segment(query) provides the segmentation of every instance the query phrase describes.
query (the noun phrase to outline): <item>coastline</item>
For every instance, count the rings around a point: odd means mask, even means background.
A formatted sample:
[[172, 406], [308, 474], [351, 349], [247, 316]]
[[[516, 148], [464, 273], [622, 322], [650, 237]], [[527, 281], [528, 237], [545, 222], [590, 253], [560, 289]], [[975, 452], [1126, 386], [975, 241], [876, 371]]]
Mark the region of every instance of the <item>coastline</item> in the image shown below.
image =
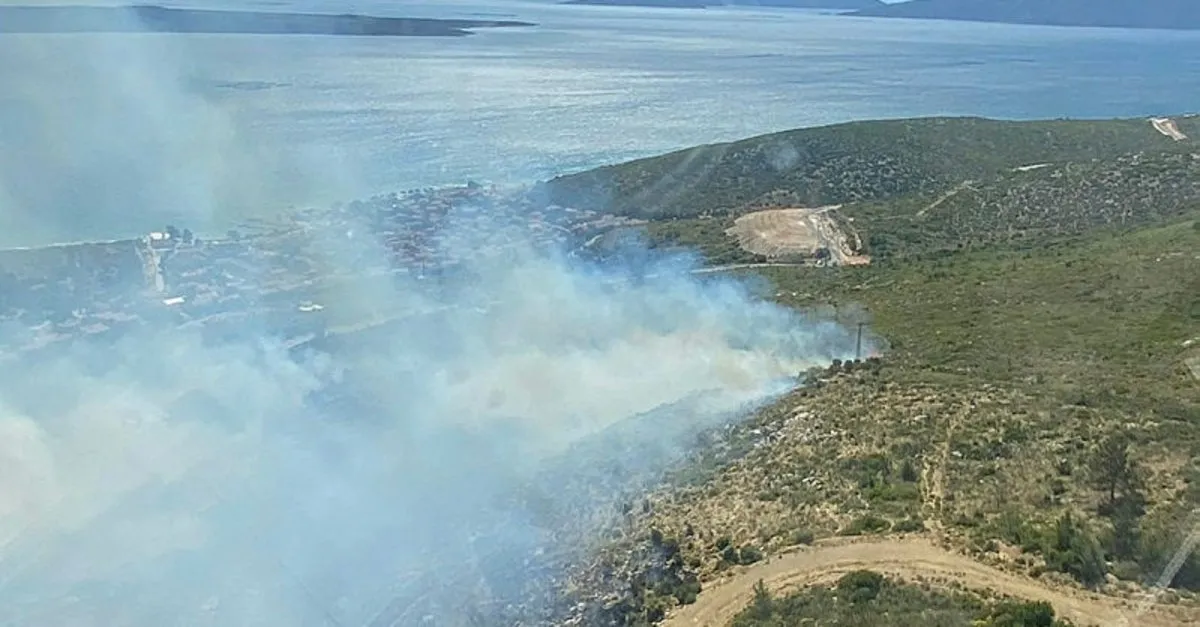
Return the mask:
[[137, 238], [129, 237], [122, 238], [68, 241], [37, 245], [0, 247], [0, 254], [10, 253], [33, 252], [57, 249], [94, 246], [101, 246], [131, 243], [135, 242]]
[[537, 24], [512, 20], [474, 20], [368, 16], [356, 14], [339, 14], [270, 12], [177, 8], [149, 5], [95, 6], [52, 5], [48, 6], [0, 6], [0, 33], [164, 33], [286, 35], [463, 37], [471, 35], [474, 28], [529, 27]]
[[[103, 246], [133, 244], [149, 232], [162, 226], [149, 226], [140, 234], [90, 239], [81, 239], [39, 244], [12, 246], [0, 246], [0, 255]], [[1034, 123], [1058, 121], [1115, 122], [1145, 121], [1150, 126], [1154, 120], [1174, 120], [1200, 117], [1200, 111], [1169, 113], [1154, 112], [1132, 117], [1106, 117], [1019, 118], [976, 117], [981, 120], [1020, 123]], [[600, 162], [578, 170], [560, 173], [550, 179], [524, 184], [501, 184], [485, 183], [486, 187], [504, 195], [536, 193], [538, 189], [560, 177], [573, 177], [584, 173], [598, 171], [630, 163], [663, 156], [671, 153], [666, 152], [624, 162]], [[307, 212], [323, 213], [334, 209], [335, 205], [308, 207], [292, 211], [277, 212], [267, 217], [250, 217], [229, 226], [229, 230], [241, 232], [251, 240], [262, 227], [274, 224], [274, 219], [281, 218], [286, 221], [289, 217]], [[427, 189], [443, 192], [469, 187], [473, 184], [469, 181], [464, 183], [411, 188], [345, 200], [340, 203], [348, 203], [395, 194], [402, 196]], [[865, 118], [852, 121], [856, 123], [916, 121], [942, 119], [939, 115], [895, 118]], [[226, 233], [196, 233], [197, 238], [212, 243], [220, 243], [228, 240]], [[847, 123], [836, 123], [795, 128], [781, 132], [787, 132], [841, 126]], [[696, 147], [683, 147], [673, 152], [685, 151]]]

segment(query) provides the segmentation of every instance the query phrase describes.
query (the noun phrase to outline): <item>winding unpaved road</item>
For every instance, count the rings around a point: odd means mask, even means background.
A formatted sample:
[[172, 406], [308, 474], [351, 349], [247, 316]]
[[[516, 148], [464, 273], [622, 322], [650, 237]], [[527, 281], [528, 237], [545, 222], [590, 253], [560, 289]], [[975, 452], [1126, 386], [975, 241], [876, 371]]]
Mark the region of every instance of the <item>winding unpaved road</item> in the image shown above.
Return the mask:
[[974, 589], [989, 589], [1019, 598], [1050, 602], [1060, 616], [1070, 619], [1078, 625], [1169, 627], [1200, 624], [1200, 610], [1153, 604], [1141, 609], [1138, 603], [1067, 588], [1056, 588], [1035, 580], [1011, 574], [937, 547], [925, 538], [881, 539], [824, 543], [757, 564], [729, 579], [715, 581], [707, 586], [694, 604], [677, 609], [662, 623], [668, 627], [725, 627], [753, 598], [753, 586], [760, 580], [773, 592], [831, 580], [841, 574], [856, 569], [870, 569], [906, 578], [925, 577], [934, 580], [953, 581]]

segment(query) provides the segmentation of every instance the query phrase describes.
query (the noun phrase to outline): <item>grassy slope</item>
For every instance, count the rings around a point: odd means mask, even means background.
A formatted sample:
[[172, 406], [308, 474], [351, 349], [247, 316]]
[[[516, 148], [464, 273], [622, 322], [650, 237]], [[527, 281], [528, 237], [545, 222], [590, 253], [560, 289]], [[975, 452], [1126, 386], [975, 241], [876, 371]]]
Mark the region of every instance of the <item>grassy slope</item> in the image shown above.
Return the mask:
[[1186, 380], [1174, 361], [1182, 342], [1200, 333], [1200, 233], [1189, 220], [1171, 225], [1134, 232], [1065, 239], [1028, 248], [995, 248], [869, 268], [813, 272], [765, 268], [764, 273], [775, 281], [788, 304], [803, 306], [832, 301], [864, 303], [870, 311], [872, 328], [892, 342], [890, 363], [992, 383], [1019, 383], [1032, 374], [1039, 374], [1046, 384], [1081, 389], [1131, 388], [1130, 399], [1143, 397], [1145, 409], [1177, 393]]
[[[1141, 542], [1136, 555], [1122, 560], [1108, 554], [1122, 580], [1156, 576], [1185, 533], [1182, 522], [1200, 495], [1200, 387], [1183, 366], [1183, 342], [1200, 334], [1200, 214], [1185, 220], [1131, 232], [1098, 234], [1024, 250], [997, 246], [928, 259], [833, 270], [776, 267], [762, 272], [775, 283], [781, 303], [832, 308], [849, 323], [868, 317], [872, 328], [892, 343], [881, 366], [828, 375], [820, 385], [790, 395], [713, 448], [750, 451], [736, 462], [711, 451], [681, 472], [634, 524], [634, 530], [655, 528], [678, 545], [687, 568], [704, 579], [730, 566], [726, 547], [752, 547], [769, 553], [815, 535], [943, 529], [952, 544], [1032, 574], [1046, 568], [1058, 519], [1068, 510], [1107, 552], [1112, 525], [1097, 509], [1098, 494], [1089, 483], [1087, 468], [1097, 443], [1108, 434], [1122, 431], [1134, 438], [1132, 453], [1144, 477], [1151, 504], [1139, 524]], [[1027, 549], [1016, 562], [1003, 560], [996, 549], [1007, 543]], [[1200, 557], [1184, 568], [1190, 586], [1200, 586]]]
[[[828, 372], [817, 385], [791, 394], [730, 435], [719, 436], [632, 520], [634, 536], [657, 528], [660, 540], [631, 554], [678, 551], [670, 578], [630, 607], [645, 619], [690, 593], [689, 582], [816, 535], [932, 530], [979, 557], [1028, 572], [1062, 569], [1080, 575], [1097, 550], [1112, 563], [1098, 566], [1128, 581], [1156, 577], [1185, 533], [1183, 519], [1200, 498], [1200, 387], [1184, 365], [1185, 342], [1200, 335], [1200, 160], [1191, 153], [1194, 143], [1167, 141], [1144, 121], [1006, 123], [973, 119], [862, 123], [796, 131], [627, 164], [557, 181], [568, 196], [582, 190], [600, 204], [613, 189], [618, 210], [694, 216], [653, 221], [646, 229], [656, 244], [698, 246], [713, 264], [753, 261], [723, 235], [733, 216], [748, 206], [848, 202], [841, 212], [868, 241], [877, 263], [864, 268], [768, 268], [757, 271], [773, 282], [778, 301], [801, 308], [822, 308], [850, 324], [865, 320], [890, 346], [881, 364]], [[1125, 433], [1150, 500], [1147, 515], [1137, 518], [1131, 548], [1118, 549], [1111, 516], [1101, 513], [1088, 468], [1101, 439]], [[1175, 585], [1200, 589], [1200, 558], [1190, 560]], [[800, 156], [782, 170], [764, 166], [789, 146]], [[1195, 137], [1195, 118], [1180, 124]], [[1044, 163], [1051, 165], [1023, 172], [1013, 168]]]
[[[725, 144], [704, 146], [557, 178], [544, 185], [548, 201], [641, 217], [694, 217], [708, 214], [736, 212], [747, 206], [772, 203], [814, 206], [876, 199], [944, 189], [965, 180], [993, 177], [1011, 168], [1045, 162], [1082, 161], [1139, 152], [1182, 151], [1184, 147], [1160, 135], [1144, 120], [1008, 122], [975, 118], [926, 118], [918, 119], [857, 122], [783, 132]], [[1196, 117], [1179, 119], [1182, 131], [1196, 136], [1200, 123]]]
[[1084, 233], [1097, 228], [1126, 228], [1154, 224], [1184, 215], [1200, 207], [1200, 159], [1188, 152], [1124, 156], [1081, 162], [1059, 163], [1031, 171], [1009, 171], [991, 178], [958, 185], [949, 190], [857, 204], [846, 207], [844, 214], [854, 218], [855, 227], [866, 236], [871, 253], [878, 258], [996, 243], [1036, 242], [1044, 238]]
[[[996, 244], [1033, 247], [1048, 239], [1084, 234], [1092, 231], [1129, 229], [1177, 218], [1200, 208], [1200, 159], [1185, 151], [1142, 155], [1126, 155], [1084, 162], [1065, 162], [1030, 171], [1006, 171], [993, 177], [936, 191], [849, 204], [839, 214], [851, 220], [876, 262]], [[732, 216], [656, 220], [645, 227], [650, 241], [659, 246], [681, 246], [699, 249], [710, 263], [720, 264], [762, 261], [741, 248], [724, 232], [734, 221]]]

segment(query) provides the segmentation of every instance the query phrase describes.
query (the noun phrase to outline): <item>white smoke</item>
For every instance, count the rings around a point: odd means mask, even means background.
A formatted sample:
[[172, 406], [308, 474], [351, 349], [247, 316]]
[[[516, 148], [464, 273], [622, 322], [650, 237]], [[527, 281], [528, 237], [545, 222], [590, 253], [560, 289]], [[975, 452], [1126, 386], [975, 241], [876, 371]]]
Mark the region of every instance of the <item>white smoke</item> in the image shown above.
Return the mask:
[[[639, 268], [605, 268], [525, 245], [465, 267], [469, 280], [432, 294], [423, 282], [361, 277], [362, 259], [383, 260], [385, 251], [367, 235], [348, 240], [342, 232], [317, 235], [312, 252], [331, 275], [349, 277], [326, 305], [347, 314], [383, 312], [399, 320], [368, 332], [338, 338], [318, 350], [290, 354], [270, 338], [274, 329], [246, 326], [237, 341], [205, 342], [197, 331], [151, 326], [106, 344], [82, 342], [38, 357], [0, 358], [0, 624], [35, 626], [304, 625], [415, 624], [428, 617], [444, 625], [472, 599], [507, 598], [538, 578], [528, 560], [540, 549], [553, 549], [558, 526], [595, 515], [588, 490], [606, 491], [632, 467], [654, 471], [680, 452], [695, 432], [772, 397], [800, 371], [852, 353], [854, 343], [845, 330], [757, 300], [739, 282], [695, 278], [685, 260], [644, 257]], [[72, 220], [112, 221], [129, 211], [180, 216], [183, 224], [217, 223], [219, 214], [250, 203], [287, 204], [266, 175], [287, 156], [263, 154], [245, 143], [219, 108], [185, 88], [187, 59], [156, 36], [94, 38], [85, 57], [55, 54], [54, 37], [26, 39], [20, 56], [1, 60], [0, 209], [7, 239], [39, 241]], [[615, 445], [602, 438], [607, 430], [646, 415], [654, 416]], [[549, 467], [582, 476], [568, 489], [542, 475]], [[447, 237], [467, 251], [477, 248], [476, 230]], [[329, 171], [316, 169], [311, 184], [329, 182]], [[0, 342], [28, 332], [16, 328], [0, 335]]]
[[[504, 522], [514, 511], [488, 513], [494, 501], [534, 483], [539, 465], [610, 426], [671, 403], [695, 401], [663, 425], [638, 432], [642, 442], [680, 447], [682, 437], [741, 407], [767, 398], [800, 370], [843, 356], [852, 343], [840, 328], [804, 321], [781, 308], [755, 302], [732, 282], [698, 283], [685, 269], [656, 268], [654, 277], [640, 280], [580, 267], [558, 256], [529, 256], [506, 268], [489, 265], [484, 300], [495, 303], [485, 313], [450, 299], [441, 313], [407, 319], [370, 336], [369, 346], [295, 359], [279, 349], [249, 341], [210, 347], [182, 330], [127, 337], [113, 346], [87, 348], [35, 363], [10, 362], [0, 375], [0, 464], [5, 482], [0, 505], [0, 621], [34, 625], [315, 624], [330, 611], [346, 624], [360, 624], [388, 603], [388, 586], [416, 573], [436, 579], [435, 589], [466, 576], [467, 537], [485, 528], [501, 543], [541, 532], [530, 521]], [[360, 410], [331, 409], [309, 401], [310, 394], [339, 383], [350, 387]], [[570, 509], [579, 495], [552, 494], [548, 498]], [[668, 460], [637, 459], [648, 468]]]

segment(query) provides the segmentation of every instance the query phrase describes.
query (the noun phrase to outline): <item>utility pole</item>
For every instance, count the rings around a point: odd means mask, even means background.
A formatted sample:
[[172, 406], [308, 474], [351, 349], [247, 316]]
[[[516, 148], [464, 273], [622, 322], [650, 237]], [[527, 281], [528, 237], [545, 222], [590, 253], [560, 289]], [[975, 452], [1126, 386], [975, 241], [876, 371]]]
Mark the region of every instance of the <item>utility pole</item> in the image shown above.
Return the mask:
[[863, 329], [865, 325], [865, 322], [859, 322], [857, 325], [857, 336], [856, 343], [855, 360], [857, 361], [861, 359]]

